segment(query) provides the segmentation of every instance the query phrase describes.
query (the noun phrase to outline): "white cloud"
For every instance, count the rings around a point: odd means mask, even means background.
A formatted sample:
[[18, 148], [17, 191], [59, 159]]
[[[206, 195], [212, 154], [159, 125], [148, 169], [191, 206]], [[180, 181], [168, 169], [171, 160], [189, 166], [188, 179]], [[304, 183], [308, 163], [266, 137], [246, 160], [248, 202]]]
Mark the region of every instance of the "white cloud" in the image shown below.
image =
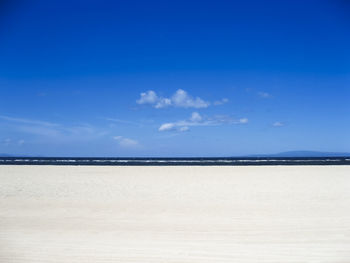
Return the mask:
[[205, 101], [198, 97], [194, 98], [193, 98], [185, 91], [181, 89], [180, 89], [176, 91], [176, 92], [172, 97], [172, 102], [176, 107], [191, 108], [205, 108], [209, 106], [211, 104], [210, 103]]
[[163, 97], [159, 97], [154, 91], [150, 90], [144, 93], [140, 93], [140, 98], [136, 102], [139, 104], [147, 104], [151, 105], [155, 108], [159, 109], [172, 106], [174, 107], [187, 108], [207, 108], [210, 104], [209, 102], [202, 99], [198, 97], [194, 98], [185, 91], [179, 88], [170, 98]]
[[190, 119], [192, 122], [200, 122], [202, 120], [202, 116], [197, 112], [193, 112]]
[[271, 98], [272, 97], [271, 94], [270, 94], [266, 92], [258, 92], [258, 95], [262, 98]]
[[284, 124], [280, 122], [276, 121], [278, 122], [274, 122], [272, 125], [275, 127], [280, 127], [284, 126]]
[[161, 108], [167, 107], [172, 105], [172, 103], [171, 99], [165, 98], [159, 98], [158, 102], [156, 103], [154, 107], [158, 109]]
[[154, 91], [150, 90], [148, 91], [140, 94], [140, 99], [136, 101], [139, 104], [153, 104], [157, 102], [158, 101], [158, 97]]
[[244, 124], [248, 123], [248, 118], [234, 119], [231, 117], [226, 115], [222, 115], [216, 116], [210, 118], [206, 118], [202, 116], [197, 112], [193, 112], [190, 118], [186, 120], [183, 120], [175, 122], [165, 123], [160, 126], [158, 130], [161, 132], [166, 131], [176, 131], [181, 132], [188, 131], [190, 126], [216, 126], [226, 124]]
[[217, 106], [225, 104], [229, 102], [230, 101], [226, 98], [223, 98], [223, 99], [215, 101], [214, 102], [213, 104]]
[[161, 131], [166, 131], [173, 130], [176, 126], [176, 124], [174, 123], [165, 123], [161, 125], [158, 130]]
[[126, 148], [133, 148], [139, 146], [139, 142], [135, 140], [128, 138], [126, 138], [122, 136], [114, 136], [113, 139], [117, 141], [120, 146]]

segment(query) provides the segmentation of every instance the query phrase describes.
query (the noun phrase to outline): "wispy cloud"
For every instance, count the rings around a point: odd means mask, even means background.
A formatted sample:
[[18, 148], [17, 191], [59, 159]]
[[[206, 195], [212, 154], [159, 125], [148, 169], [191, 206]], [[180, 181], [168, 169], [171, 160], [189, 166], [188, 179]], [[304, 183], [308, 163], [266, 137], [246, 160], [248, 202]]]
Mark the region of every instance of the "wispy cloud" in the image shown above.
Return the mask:
[[7, 146], [11, 144], [12, 143], [12, 139], [8, 138], [2, 140], [2, 145]]
[[248, 119], [247, 118], [235, 119], [227, 115], [217, 115], [213, 117], [205, 117], [201, 116], [198, 112], [193, 112], [190, 118], [186, 120], [181, 120], [181, 121], [165, 123], [161, 125], [157, 130], [161, 132], [166, 131], [175, 131], [182, 132], [187, 131], [189, 130], [191, 126], [216, 126], [226, 124], [244, 124], [248, 123]]
[[248, 121], [248, 118], [242, 118], [238, 120], [239, 121], [235, 123], [237, 124], [244, 124], [248, 123], [249, 119]]
[[60, 125], [55, 123], [43, 121], [37, 120], [27, 119], [21, 118], [17, 118], [1, 115], [0, 114], [0, 119], [7, 121], [19, 123], [26, 124], [31, 124], [35, 125], [51, 127], [56, 127]]
[[28, 134], [34, 135], [41, 136], [42, 139], [44, 137], [49, 138], [47, 137], [54, 138], [58, 138], [63, 136], [61, 129], [49, 127], [32, 125], [19, 125], [14, 127], [17, 131], [22, 132]]
[[284, 126], [284, 123], [280, 122], [276, 121], [278, 122], [275, 122], [271, 125], [275, 127], [280, 127]]
[[55, 141], [70, 140], [82, 140], [96, 138], [107, 134], [107, 132], [103, 130], [98, 129], [88, 124], [70, 125], [72, 126], [38, 120], [22, 118], [12, 117], [0, 115], [0, 120], [7, 122], [10, 128], [18, 132], [39, 136], [42, 139], [54, 139]]
[[269, 93], [265, 92], [258, 92], [258, 96], [260, 96], [261, 98], [268, 99], [266, 98], [270, 98], [273, 96]]
[[171, 97], [167, 98], [158, 96], [155, 91], [151, 90], [140, 94], [140, 98], [135, 103], [142, 104], [147, 104], [152, 106], [158, 109], [169, 107], [190, 108], [206, 108], [210, 106], [210, 102], [204, 100], [199, 97], [193, 97], [184, 90], [178, 89]]
[[179, 131], [181, 132], [185, 132], [189, 130], [189, 127], [185, 126], [181, 127], [179, 127]]
[[16, 145], [22, 146], [25, 142], [25, 141], [21, 139], [22, 140], [14, 140], [10, 138], [7, 138], [3, 140], [2, 139], [1, 144], [5, 146]]
[[47, 96], [47, 93], [43, 92], [38, 92], [37, 95], [39, 97], [43, 97]]
[[229, 102], [229, 99], [225, 98], [223, 98], [223, 99], [215, 101], [214, 102], [213, 104], [217, 106], [225, 104]]
[[130, 125], [141, 126], [141, 123], [134, 121], [125, 120], [121, 119], [113, 118], [102, 118], [104, 119], [111, 122], [116, 123], [125, 124]]
[[126, 148], [134, 148], [139, 146], [139, 142], [136, 140], [128, 138], [126, 138], [122, 136], [114, 136], [113, 139], [117, 141], [120, 146]]

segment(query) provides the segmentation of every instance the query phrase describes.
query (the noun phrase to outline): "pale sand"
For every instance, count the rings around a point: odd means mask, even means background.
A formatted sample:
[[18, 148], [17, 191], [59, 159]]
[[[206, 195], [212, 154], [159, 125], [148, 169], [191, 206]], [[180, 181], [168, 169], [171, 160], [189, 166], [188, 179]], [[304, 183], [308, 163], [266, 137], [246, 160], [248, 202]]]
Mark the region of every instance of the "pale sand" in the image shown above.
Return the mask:
[[245, 263], [257, 262], [280, 263], [350, 263], [350, 166], [334, 166], [226, 167], [106, 167], [0, 166], [0, 263], [102, 262], [175, 263], [218, 263], [222, 262]]

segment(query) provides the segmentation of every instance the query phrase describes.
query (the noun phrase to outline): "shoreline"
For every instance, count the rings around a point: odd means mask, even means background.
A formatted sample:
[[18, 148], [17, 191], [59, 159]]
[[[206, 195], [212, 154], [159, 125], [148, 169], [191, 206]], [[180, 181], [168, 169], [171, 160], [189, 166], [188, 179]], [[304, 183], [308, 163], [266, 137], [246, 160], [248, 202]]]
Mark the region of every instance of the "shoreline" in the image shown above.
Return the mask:
[[301, 166], [320, 165], [324, 166], [333, 165], [350, 165], [350, 157], [315, 158], [312, 158], [0, 158], [0, 165], [44, 165], [67, 166], [146, 166]]

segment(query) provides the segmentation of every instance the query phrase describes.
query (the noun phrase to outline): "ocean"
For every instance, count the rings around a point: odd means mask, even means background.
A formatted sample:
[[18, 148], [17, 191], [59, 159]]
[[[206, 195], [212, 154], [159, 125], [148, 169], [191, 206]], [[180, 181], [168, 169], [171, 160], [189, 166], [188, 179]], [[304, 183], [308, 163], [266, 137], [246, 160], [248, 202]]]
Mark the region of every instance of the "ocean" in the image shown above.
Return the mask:
[[289, 158], [281, 157], [268, 158], [264, 157], [254, 158], [253, 157], [245, 158], [230, 157], [224, 158], [89, 158], [79, 157], [81, 158], [55, 157], [0, 157], [0, 165], [81, 165], [104, 166], [167, 166], [180, 165], [184, 166], [188, 165], [193, 166], [246, 166], [269, 165], [350, 165], [350, 157], [307, 157], [301, 158], [287, 157]]

